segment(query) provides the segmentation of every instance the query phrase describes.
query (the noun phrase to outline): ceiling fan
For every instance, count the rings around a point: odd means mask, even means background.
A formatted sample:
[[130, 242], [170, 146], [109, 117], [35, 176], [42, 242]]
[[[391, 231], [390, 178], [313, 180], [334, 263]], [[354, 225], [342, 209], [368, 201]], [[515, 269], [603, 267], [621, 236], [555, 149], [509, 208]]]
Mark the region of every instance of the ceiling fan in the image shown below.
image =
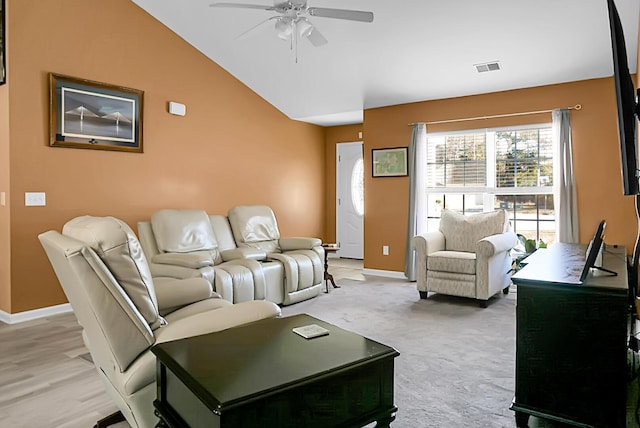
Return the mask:
[[291, 1], [274, 0], [274, 6], [240, 3], [228, 3], [220, 2], [209, 4], [213, 7], [255, 9], [275, 12], [279, 14], [266, 19], [238, 36], [238, 38], [243, 37], [265, 23], [275, 20], [275, 28], [277, 36], [282, 39], [291, 41], [292, 50], [295, 43], [297, 51], [297, 39], [306, 37], [312, 45], [317, 47], [326, 44], [327, 40], [309, 20], [306, 16], [338, 19], [371, 23], [374, 17], [372, 12], [354, 10], [316, 7], [308, 7], [307, 0]]

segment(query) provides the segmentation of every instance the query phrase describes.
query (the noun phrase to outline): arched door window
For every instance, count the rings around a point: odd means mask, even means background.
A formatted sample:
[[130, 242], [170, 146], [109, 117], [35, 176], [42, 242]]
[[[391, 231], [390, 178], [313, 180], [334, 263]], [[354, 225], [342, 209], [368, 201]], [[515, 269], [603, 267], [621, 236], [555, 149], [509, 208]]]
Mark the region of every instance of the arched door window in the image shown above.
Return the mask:
[[362, 216], [364, 213], [364, 193], [363, 184], [364, 172], [363, 161], [364, 160], [360, 159], [355, 162], [352, 172], [351, 177], [351, 195], [352, 203], [354, 210], [358, 215]]

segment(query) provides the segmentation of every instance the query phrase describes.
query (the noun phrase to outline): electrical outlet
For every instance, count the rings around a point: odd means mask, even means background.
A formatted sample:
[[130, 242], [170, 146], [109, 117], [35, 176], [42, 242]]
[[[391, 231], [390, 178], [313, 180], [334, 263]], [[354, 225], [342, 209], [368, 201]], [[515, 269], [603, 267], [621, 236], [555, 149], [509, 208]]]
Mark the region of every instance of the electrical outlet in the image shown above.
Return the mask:
[[383, 245], [382, 251], [383, 255], [388, 256], [389, 254], [389, 246], [385, 245], [384, 247]]

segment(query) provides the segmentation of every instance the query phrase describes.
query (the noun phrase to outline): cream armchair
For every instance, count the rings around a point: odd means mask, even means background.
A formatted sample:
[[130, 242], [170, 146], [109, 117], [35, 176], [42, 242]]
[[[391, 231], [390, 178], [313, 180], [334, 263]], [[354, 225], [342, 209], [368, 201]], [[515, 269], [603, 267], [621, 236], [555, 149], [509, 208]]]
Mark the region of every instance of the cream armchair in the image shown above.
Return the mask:
[[488, 299], [502, 290], [507, 295], [510, 284], [511, 257], [510, 250], [517, 244], [516, 234], [510, 231], [508, 213], [505, 209], [467, 216], [445, 209], [441, 216], [439, 230], [414, 237], [411, 242], [416, 251], [417, 287], [421, 297], [426, 299], [429, 292], [433, 292], [477, 299], [481, 307], [486, 307]]
[[[62, 233], [53, 230], [40, 234], [39, 238], [78, 320], [83, 329], [83, 338], [106, 390], [131, 427], [153, 428], [159, 420], [154, 415], [152, 402], [156, 397], [156, 358], [149, 350], [153, 344], [204, 334], [263, 319], [280, 315], [280, 308], [270, 301], [250, 301], [234, 305], [213, 293], [209, 282], [201, 278], [189, 278], [184, 280], [152, 278], [146, 258], [135, 235], [126, 223], [112, 217], [82, 216], [65, 223]], [[117, 415], [106, 419], [105, 424], [119, 420]]]

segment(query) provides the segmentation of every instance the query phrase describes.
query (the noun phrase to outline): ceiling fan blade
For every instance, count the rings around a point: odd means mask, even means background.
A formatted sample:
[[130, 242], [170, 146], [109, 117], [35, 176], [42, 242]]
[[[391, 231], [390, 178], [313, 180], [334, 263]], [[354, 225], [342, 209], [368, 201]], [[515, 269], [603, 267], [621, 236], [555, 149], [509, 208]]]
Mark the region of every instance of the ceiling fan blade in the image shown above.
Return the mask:
[[307, 35], [307, 39], [310, 41], [313, 46], [318, 47], [324, 45], [328, 43], [327, 39], [319, 32], [315, 26], [314, 26], [311, 32]]
[[271, 10], [275, 10], [275, 7], [271, 6], [251, 4], [239, 3], [233, 3], [218, 2], [210, 4], [210, 7], [219, 7], [236, 8], [253, 9], [266, 10], [270, 11]]
[[246, 38], [246, 36], [253, 32], [256, 29], [266, 23], [272, 20], [280, 18], [279, 16], [274, 16], [260, 22], [242, 33], [238, 35], [235, 39], [238, 40]]
[[352, 10], [341, 9], [325, 8], [321, 8], [311, 7], [307, 9], [309, 15], [313, 16], [331, 18], [349, 20], [369, 23], [373, 21], [374, 17], [372, 12]]

